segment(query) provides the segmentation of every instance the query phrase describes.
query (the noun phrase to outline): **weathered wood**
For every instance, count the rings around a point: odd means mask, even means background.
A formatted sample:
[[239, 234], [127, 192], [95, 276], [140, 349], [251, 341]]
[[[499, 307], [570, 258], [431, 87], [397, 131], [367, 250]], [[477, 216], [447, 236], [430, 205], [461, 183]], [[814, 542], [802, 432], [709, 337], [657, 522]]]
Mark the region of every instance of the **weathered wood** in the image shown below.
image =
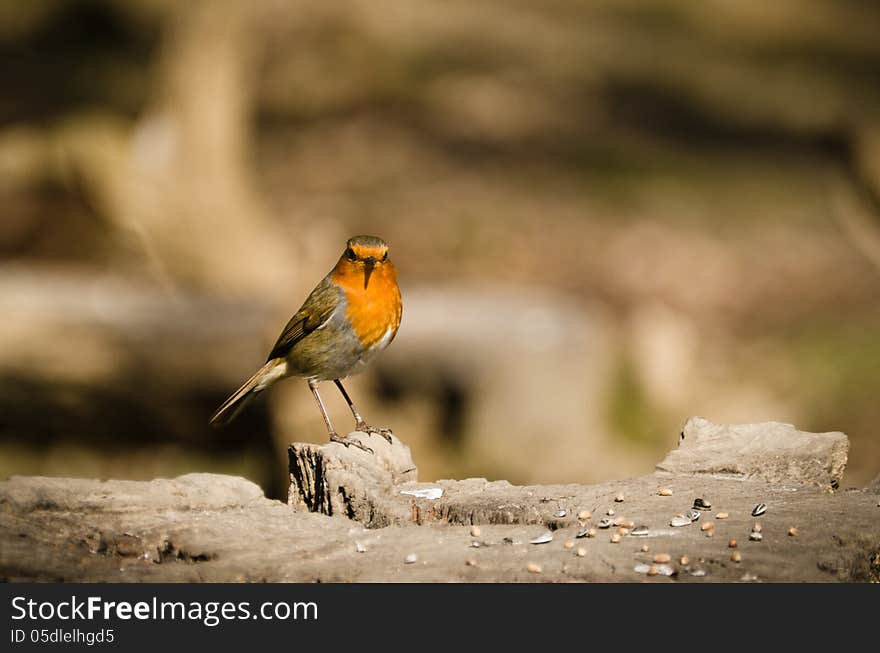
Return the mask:
[[[291, 446], [291, 507], [265, 498], [257, 486], [240, 478], [202, 474], [145, 482], [15, 477], [0, 485], [0, 580], [116, 581], [632, 581], [648, 579], [634, 569], [660, 552], [671, 555], [674, 577], [652, 576], [651, 581], [867, 581], [880, 579], [880, 487], [838, 491], [817, 486], [811, 466], [791, 465], [792, 474], [772, 483], [748, 474], [678, 473], [659, 471], [643, 477], [593, 485], [516, 486], [479, 479], [418, 483], [408, 448], [395, 438], [392, 445], [380, 437], [355, 433], [374, 453], [333, 443], [323, 446], [296, 444]], [[597, 524], [611, 508], [619, 519], [648, 527], [647, 537], [623, 534], [618, 544], [610, 541], [617, 528], [599, 529]], [[673, 528], [668, 524], [673, 515], [687, 511], [697, 496], [712, 502], [712, 509], [688, 526]], [[585, 522], [597, 528], [595, 537], [576, 538], [583, 510], [593, 514]], [[793, 430], [760, 441], [785, 448], [788, 437], [801, 437]], [[731, 562], [728, 540], [736, 538], [743, 562]], [[763, 542], [751, 542], [748, 536], [756, 520], [762, 524]], [[529, 544], [534, 537], [549, 532], [554, 538], [547, 544]], [[757, 518], [749, 514], [757, 503], [767, 504], [766, 513]], [[829, 459], [816, 459], [818, 468], [828, 469]], [[711, 538], [699, 526], [714, 523]], [[416, 564], [403, 563], [410, 553], [418, 555]], [[539, 565], [542, 573], [529, 573], [528, 563]], [[672, 490], [671, 497], [657, 493], [660, 486]], [[728, 512], [728, 519], [715, 519], [718, 511]]]

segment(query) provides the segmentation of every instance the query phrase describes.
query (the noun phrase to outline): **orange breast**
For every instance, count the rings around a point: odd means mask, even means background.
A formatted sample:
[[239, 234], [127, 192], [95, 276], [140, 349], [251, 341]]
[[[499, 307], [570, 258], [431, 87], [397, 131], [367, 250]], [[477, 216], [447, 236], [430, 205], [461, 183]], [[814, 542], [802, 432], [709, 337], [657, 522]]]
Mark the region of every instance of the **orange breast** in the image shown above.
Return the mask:
[[402, 315], [402, 303], [394, 266], [389, 262], [375, 267], [364, 289], [364, 274], [362, 270], [344, 268], [335, 270], [331, 278], [344, 290], [348, 305], [346, 315], [354, 331], [367, 350], [383, 342], [386, 346], [395, 335], [399, 327]]

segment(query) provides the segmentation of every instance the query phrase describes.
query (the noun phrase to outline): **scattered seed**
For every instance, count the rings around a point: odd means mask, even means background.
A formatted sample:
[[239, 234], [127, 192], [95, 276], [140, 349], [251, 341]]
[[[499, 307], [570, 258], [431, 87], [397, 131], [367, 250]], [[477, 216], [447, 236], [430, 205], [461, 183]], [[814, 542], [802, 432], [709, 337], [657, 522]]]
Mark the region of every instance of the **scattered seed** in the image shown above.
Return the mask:
[[560, 509], [553, 515], [557, 518], [562, 518], [566, 517], [567, 513], [567, 511], [563, 509]]
[[763, 537], [761, 533], [760, 532], [752, 531], [749, 536], [749, 540], [754, 541], [762, 541]]
[[601, 529], [605, 529], [609, 528], [612, 524], [611, 520], [607, 518], [604, 518], [599, 522], [598, 527]]
[[767, 505], [763, 503], [759, 503], [752, 509], [751, 515], [756, 517], [761, 515], [765, 513], [767, 509]]
[[690, 575], [694, 577], [705, 577], [707, 574], [706, 570], [701, 568], [695, 568], [690, 571]]
[[751, 531], [756, 532], [758, 533], [762, 532], [762, 526], [760, 523], [756, 522], [753, 527]]
[[729, 539], [728, 546], [730, 548], [735, 548], [737, 547], [737, 543], [736, 539], [731, 539], [730, 541]]
[[701, 525], [701, 531], [707, 532], [710, 531], [714, 531], [715, 527], [714, 523], [712, 522], [706, 522]]
[[481, 530], [479, 526], [475, 525], [473, 525], [470, 529], [470, 535], [473, 537], [480, 537], [481, 533]]
[[615, 496], [614, 501], [617, 502], [624, 502], [625, 498], [625, 497], [623, 493], [619, 493]]
[[527, 564], [526, 568], [529, 573], [539, 574], [542, 573], [542, 567], [538, 564], [531, 562]]
[[740, 552], [738, 551], [734, 551], [731, 555], [730, 559], [734, 562], [738, 563], [742, 561], [742, 556]]
[[621, 535], [618, 533], [613, 533], [610, 538], [611, 543], [619, 543], [621, 540]]
[[610, 517], [615, 515], [615, 512], [613, 508], [610, 508], [606, 511], [606, 515]]
[[701, 516], [701, 512], [694, 509], [690, 509], [686, 515], [692, 522], [698, 521]]
[[357, 554], [358, 553], [363, 553], [367, 552], [367, 547], [361, 543], [359, 542], [355, 542], [355, 546]]
[[576, 552], [577, 557], [582, 557], [586, 556], [587, 552], [587, 551], [584, 547], [579, 547]]
[[681, 527], [690, 525], [692, 523], [690, 519], [682, 515], [675, 515], [670, 522], [670, 526], [675, 527]]
[[578, 531], [576, 535], [577, 538], [590, 537], [594, 537], [596, 532], [594, 528], [591, 527], [587, 524], [581, 524]]
[[728, 519], [729, 515], [727, 512], [720, 512], [716, 514], [715, 518], [719, 520], [724, 520]]
[[579, 512], [577, 516], [579, 520], [585, 521], [590, 519], [592, 515], [591, 516], [591, 512], [587, 510], [582, 510], [584, 511]]
[[673, 490], [669, 488], [658, 488], [657, 492], [659, 496], [672, 496], [673, 494]]
[[789, 537], [790, 536], [795, 537], [799, 535], [799, 530], [795, 527], [791, 527], [788, 532]]
[[685, 566], [689, 565], [690, 561], [689, 557], [686, 555], [682, 555], [679, 561], [679, 565]]
[[406, 564], [412, 564], [418, 561], [418, 556], [414, 553], [410, 553], [405, 557], [404, 562]]
[[694, 500], [693, 504], [693, 508], [697, 510], [703, 511], [707, 511], [711, 509], [712, 505], [710, 502], [702, 498], [699, 497]]
[[565, 549], [572, 549], [574, 546], [574, 541], [572, 540], [567, 540], [563, 545]]
[[648, 552], [649, 550], [649, 548], [647, 544], [643, 544], [640, 549], [642, 553], [643, 552]]
[[550, 532], [546, 532], [530, 540], [530, 544], [542, 544], [551, 542], [553, 540], [553, 536]]
[[473, 567], [477, 566], [477, 562], [475, 559], [471, 558], [466, 560], [466, 565], [469, 566]]
[[663, 564], [667, 563], [671, 561], [671, 555], [664, 553], [658, 553], [653, 556], [653, 562]]
[[631, 536], [641, 537], [649, 535], [649, 530], [647, 526], [643, 525], [639, 525], [634, 527], [631, 531]]

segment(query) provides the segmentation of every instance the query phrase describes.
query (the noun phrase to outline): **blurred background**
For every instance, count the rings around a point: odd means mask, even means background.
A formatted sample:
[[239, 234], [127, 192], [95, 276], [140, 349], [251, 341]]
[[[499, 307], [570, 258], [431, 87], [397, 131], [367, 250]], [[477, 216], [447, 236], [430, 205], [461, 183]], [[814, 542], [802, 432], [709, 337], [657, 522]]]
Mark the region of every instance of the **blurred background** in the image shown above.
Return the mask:
[[[880, 469], [880, 5], [862, 0], [545, 0], [357, 0], [345, 1], [3, 0], [0, 10], [0, 473], [148, 479], [201, 470], [245, 475], [281, 499], [286, 493], [286, 443], [326, 440], [326, 432], [304, 381], [288, 380], [252, 404], [229, 429], [211, 430], [207, 417], [263, 360], [286, 321], [356, 233], [378, 234], [389, 242], [404, 294], [404, 321], [394, 345], [348, 388], [369, 421], [392, 428], [413, 449], [422, 479], [480, 476], [519, 483], [590, 482], [647, 472], [678, 440], [679, 428], [691, 414], [722, 422], [788, 421], [807, 431], [845, 430], [852, 442], [846, 485], [865, 485]], [[350, 429], [351, 416], [332, 384], [323, 392], [339, 431]]]

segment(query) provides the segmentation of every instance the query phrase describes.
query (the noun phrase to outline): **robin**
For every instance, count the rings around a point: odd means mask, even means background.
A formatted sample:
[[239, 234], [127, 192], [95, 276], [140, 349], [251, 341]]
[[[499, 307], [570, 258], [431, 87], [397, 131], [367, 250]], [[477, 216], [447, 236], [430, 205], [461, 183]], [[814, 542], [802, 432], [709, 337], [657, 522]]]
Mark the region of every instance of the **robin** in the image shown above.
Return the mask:
[[372, 236], [357, 236], [348, 240], [345, 250], [335, 266], [310, 294], [301, 307], [286, 325], [263, 366], [231, 396], [224, 402], [211, 418], [211, 425], [220, 426], [229, 423], [252, 397], [287, 377], [296, 376], [305, 378], [322, 414], [331, 440], [369, 450], [358, 442], [339, 436], [333, 427], [318, 391], [319, 382], [332, 380], [341, 392], [354, 417], [357, 431], [379, 434], [391, 442], [391, 430], [366, 425], [340, 380], [358, 372], [378, 353], [389, 345], [397, 333], [402, 315], [402, 302], [395, 268], [388, 257], [388, 246], [382, 239]]

